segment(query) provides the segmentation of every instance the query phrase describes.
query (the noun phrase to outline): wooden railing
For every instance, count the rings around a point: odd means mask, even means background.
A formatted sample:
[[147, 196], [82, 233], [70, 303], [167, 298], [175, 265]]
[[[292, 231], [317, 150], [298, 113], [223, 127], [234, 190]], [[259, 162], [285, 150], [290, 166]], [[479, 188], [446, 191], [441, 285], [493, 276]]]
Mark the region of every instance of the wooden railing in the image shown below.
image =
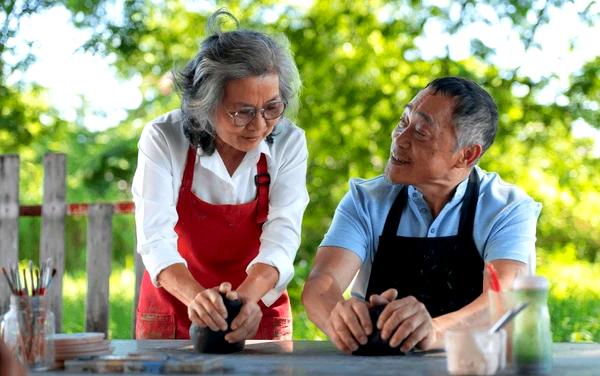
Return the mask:
[[[53, 259], [57, 273], [52, 287], [49, 291], [50, 306], [56, 317], [57, 332], [61, 332], [63, 295], [62, 290], [62, 281], [65, 270], [65, 216], [88, 216], [87, 235], [87, 290], [85, 324], [85, 331], [103, 332], [108, 334], [109, 316], [109, 279], [111, 271], [112, 249], [112, 217], [116, 214], [131, 214], [134, 210], [133, 202], [105, 203], [90, 204], [86, 203], [66, 204], [66, 154], [47, 154], [44, 158], [43, 205], [19, 206], [19, 167], [20, 161], [18, 155], [0, 155], [0, 265], [7, 266], [19, 260], [19, 216], [38, 216], [42, 218], [39, 254], [40, 260]], [[135, 270], [136, 277], [132, 321], [132, 336], [135, 329], [135, 311], [143, 269], [141, 259], [134, 248]], [[9, 304], [9, 287], [4, 279], [0, 277], [0, 313], [6, 312]]]

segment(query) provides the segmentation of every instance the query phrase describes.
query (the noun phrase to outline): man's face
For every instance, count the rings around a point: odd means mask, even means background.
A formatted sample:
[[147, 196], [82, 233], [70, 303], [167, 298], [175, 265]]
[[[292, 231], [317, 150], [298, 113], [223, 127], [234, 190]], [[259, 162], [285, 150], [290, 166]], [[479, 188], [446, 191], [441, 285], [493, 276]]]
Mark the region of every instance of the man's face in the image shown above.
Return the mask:
[[442, 184], [448, 181], [452, 169], [458, 160], [461, 153], [456, 148], [456, 135], [451, 120], [454, 103], [452, 98], [440, 94], [434, 95], [428, 88], [418, 94], [406, 107], [400, 121], [393, 131], [390, 156], [385, 170], [386, 176], [392, 183], [409, 184], [421, 188], [432, 185]]

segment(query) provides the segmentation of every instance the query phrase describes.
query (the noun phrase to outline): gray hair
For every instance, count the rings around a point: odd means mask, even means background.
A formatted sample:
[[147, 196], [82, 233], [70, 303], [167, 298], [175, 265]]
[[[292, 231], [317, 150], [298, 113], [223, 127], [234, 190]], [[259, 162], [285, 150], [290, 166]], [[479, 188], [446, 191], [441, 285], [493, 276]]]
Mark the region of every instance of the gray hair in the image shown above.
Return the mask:
[[457, 136], [457, 150], [470, 145], [479, 144], [482, 148], [482, 152], [480, 156], [489, 148], [494, 141], [497, 132], [498, 124], [498, 110], [496, 104], [488, 92], [474, 82], [460, 77], [443, 77], [430, 82], [426, 87], [433, 91], [433, 95], [439, 92], [440, 94], [454, 98], [455, 102], [452, 118], [452, 122], [455, 128]]
[[[286, 112], [293, 114], [297, 109], [301, 83], [298, 70], [294, 61], [287, 38], [281, 35], [276, 38], [260, 32], [239, 29], [239, 24], [236, 18], [225, 9], [220, 9], [209, 18], [207, 24], [208, 36], [202, 42], [199, 52], [180, 72], [176, 73], [176, 84], [182, 98], [181, 108], [184, 133], [192, 145], [201, 148], [206, 154], [212, 154], [215, 149], [215, 131], [213, 120], [217, 107], [222, 99], [227, 81], [275, 73], [279, 78], [279, 89], [282, 100], [287, 105]], [[238, 28], [233, 31], [222, 32], [218, 21], [221, 16], [231, 18]], [[273, 143], [273, 133], [267, 137], [267, 142]]]

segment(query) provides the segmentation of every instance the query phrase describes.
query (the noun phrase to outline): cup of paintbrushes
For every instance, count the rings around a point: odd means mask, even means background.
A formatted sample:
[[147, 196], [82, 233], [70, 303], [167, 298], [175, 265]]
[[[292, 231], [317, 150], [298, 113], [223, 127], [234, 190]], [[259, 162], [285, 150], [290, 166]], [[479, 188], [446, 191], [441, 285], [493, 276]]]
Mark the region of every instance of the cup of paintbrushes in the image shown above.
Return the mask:
[[16, 325], [17, 329], [15, 354], [19, 360], [31, 370], [46, 370], [52, 368], [54, 361], [54, 345], [53, 338], [55, 330], [54, 316], [47, 306], [46, 300], [44, 296], [13, 296], [11, 298], [11, 306], [15, 300], [16, 314]]
[[45, 293], [56, 273], [51, 258], [39, 268], [34, 268], [31, 260], [27, 263], [27, 267], [20, 269], [16, 262], [7, 267], [2, 266], [2, 272], [11, 291], [10, 308], [9, 312], [4, 315], [0, 332], [3, 340], [21, 362], [33, 370], [45, 370], [51, 368], [54, 363], [54, 346], [53, 338], [55, 330], [54, 316], [47, 303]]

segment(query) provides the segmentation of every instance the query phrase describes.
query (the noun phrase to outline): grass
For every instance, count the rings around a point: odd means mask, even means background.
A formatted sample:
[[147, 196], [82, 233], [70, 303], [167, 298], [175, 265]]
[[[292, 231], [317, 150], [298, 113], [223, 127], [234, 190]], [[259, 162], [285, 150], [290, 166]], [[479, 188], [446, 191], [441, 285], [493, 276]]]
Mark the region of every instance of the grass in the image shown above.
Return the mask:
[[574, 251], [565, 250], [565, 252], [542, 256], [538, 270], [538, 274], [545, 276], [550, 282], [550, 289], [549, 308], [551, 316], [553, 336], [554, 341], [571, 342], [600, 342], [600, 264], [581, 261], [576, 261]]
[[[545, 255], [539, 262], [538, 273], [547, 277], [551, 284], [549, 304], [554, 342], [600, 342], [600, 265], [583, 261], [577, 261], [568, 253], [551, 256]], [[110, 280], [110, 288], [109, 337], [113, 339], [132, 338], [131, 322], [134, 285], [134, 272], [129, 269], [113, 269]], [[84, 332], [85, 299], [87, 286], [84, 273], [65, 276], [64, 285], [63, 332]], [[325, 339], [323, 335], [307, 318], [302, 306], [298, 303], [294, 305], [294, 338], [299, 339]], [[290, 293], [294, 301], [298, 301], [302, 281], [295, 279], [290, 287]]]
[[[135, 282], [135, 276], [133, 270], [125, 269], [113, 269], [110, 279], [109, 296], [110, 294], [109, 321], [109, 330], [108, 337], [114, 339], [125, 339], [132, 338], [132, 306]], [[63, 314], [63, 332], [70, 333], [85, 331], [85, 307], [87, 283], [84, 273], [79, 273], [75, 275], [65, 274], [63, 292], [64, 297]]]

